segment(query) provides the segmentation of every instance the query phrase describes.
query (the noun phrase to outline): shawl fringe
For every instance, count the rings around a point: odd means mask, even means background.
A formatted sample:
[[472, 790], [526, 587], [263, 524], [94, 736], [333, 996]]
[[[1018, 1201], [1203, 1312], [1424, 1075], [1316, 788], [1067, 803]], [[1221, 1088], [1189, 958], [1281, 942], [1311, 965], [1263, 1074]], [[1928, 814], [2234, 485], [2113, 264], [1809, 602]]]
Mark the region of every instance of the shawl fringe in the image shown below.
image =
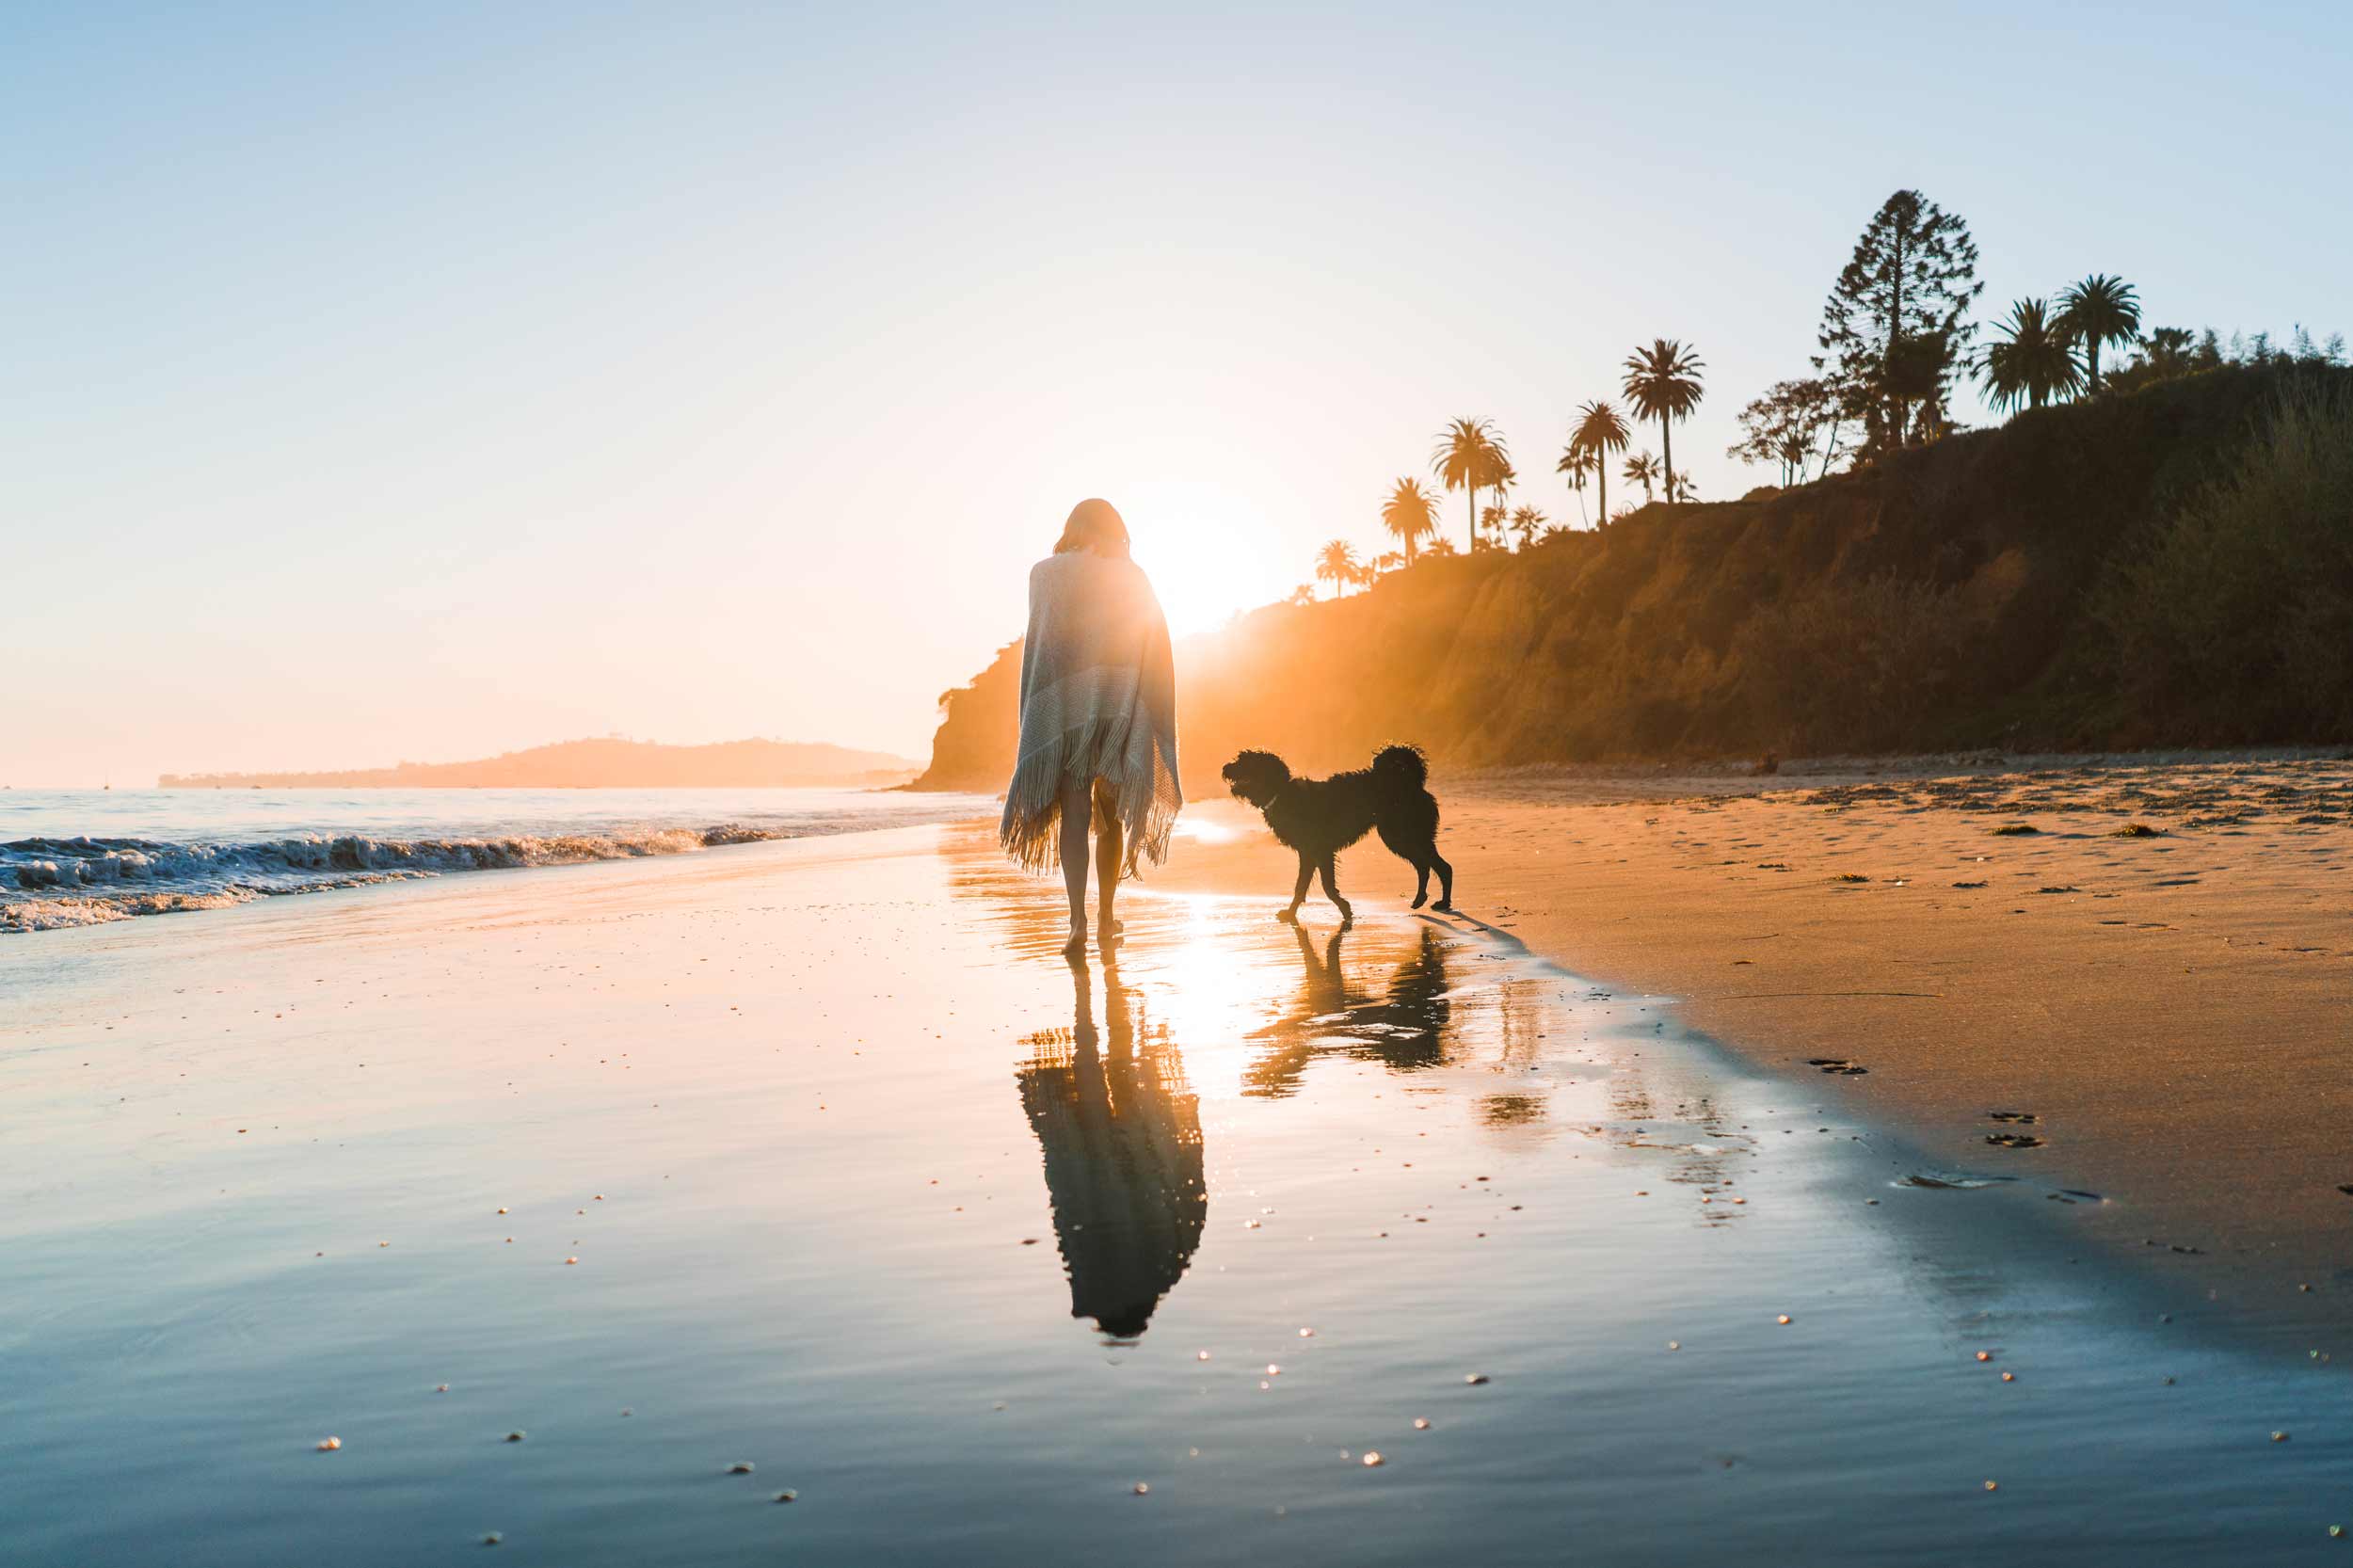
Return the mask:
[[1163, 864], [1181, 801], [1160, 783], [1176, 776], [1176, 757], [1159, 755], [1157, 744], [1141, 767], [1131, 766], [1121, 740], [1108, 733], [1113, 727], [1093, 722], [1064, 736], [1062, 747], [1045, 746], [1022, 758], [1008, 787], [1000, 835], [1003, 850], [1025, 870], [1045, 873], [1060, 866], [1060, 837], [1065, 779], [1090, 779], [1094, 828], [1098, 832], [1115, 823], [1124, 834], [1123, 876], [1136, 876], [1141, 864]]

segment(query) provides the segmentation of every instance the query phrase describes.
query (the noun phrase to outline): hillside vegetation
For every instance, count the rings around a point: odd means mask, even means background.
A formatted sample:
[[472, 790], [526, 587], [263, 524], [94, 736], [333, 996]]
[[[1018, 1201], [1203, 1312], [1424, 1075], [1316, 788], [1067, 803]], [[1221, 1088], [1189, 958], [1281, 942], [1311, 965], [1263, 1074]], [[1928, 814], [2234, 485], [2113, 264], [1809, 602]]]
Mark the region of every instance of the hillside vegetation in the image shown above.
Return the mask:
[[[1442, 767], [2007, 745], [2045, 749], [2342, 741], [2353, 735], [2353, 371], [2228, 366], [2127, 392], [2023, 412], [2004, 425], [1888, 453], [1864, 470], [1724, 504], [1650, 504], [1598, 532], [1558, 535], [1522, 549], [1425, 560], [1349, 599], [1262, 608], [1179, 648], [1180, 730], [1189, 791], [1214, 790], [1218, 766], [1241, 745], [1269, 746], [1309, 770], [1359, 763], [1382, 739], [1419, 741]], [[1017, 641], [967, 686], [946, 693], [931, 765], [916, 788], [1001, 788], [1016, 728]]]

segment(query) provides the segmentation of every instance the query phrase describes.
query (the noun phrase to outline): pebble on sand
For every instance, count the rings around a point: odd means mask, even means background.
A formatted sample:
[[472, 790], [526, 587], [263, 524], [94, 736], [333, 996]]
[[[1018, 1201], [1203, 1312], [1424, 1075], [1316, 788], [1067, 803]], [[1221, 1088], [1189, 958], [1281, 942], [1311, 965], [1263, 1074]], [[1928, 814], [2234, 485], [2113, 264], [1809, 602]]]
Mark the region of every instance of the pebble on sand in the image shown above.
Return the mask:
[[1416, 1417], [1412, 1423], [1415, 1430], [1419, 1431], [1426, 1431], [1431, 1429], [1431, 1423], [1427, 1417]]
[[519, 1443], [525, 1440], [526, 1434], [523, 1430], [517, 1430], [509, 1432], [504, 1440], [509, 1443]]
[[2014, 1373], [2004, 1371], [2001, 1375], [2001, 1381], [2007, 1383], [2010, 1383], [2015, 1381]]
[[2270, 1441], [2277, 1443], [2287, 1441], [2289, 1437], [2289, 1433], [2283, 1431], [2275, 1431], [2270, 1433]]
[[1993, 1480], [1988, 1480], [1983, 1482], [1983, 1489], [1990, 1493], [1997, 1490], [1997, 1482]]
[[1778, 1324], [1785, 1326], [1791, 1324], [1793, 1320], [1791, 1316], [1787, 1314], [1779, 1314], [1776, 1320]]
[[329, 1436], [317, 1442], [315, 1446], [317, 1451], [337, 1451], [343, 1447], [343, 1443], [339, 1436]]
[[797, 1497], [797, 1492], [792, 1489], [788, 1489], [776, 1494], [774, 1500], [780, 1505], [795, 1501]]
[[1385, 1463], [1384, 1456], [1376, 1450], [1367, 1450], [1361, 1457], [1361, 1464], [1366, 1467], [1378, 1467]]
[[482, 1544], [488, 1546], [495, 1546], [501, 1544], [503, 1540], [503, 1533], [496, 1531], [486, 1532], [482, 1540]]
[[746, 1475], [754, 1473], [756, 1467], [752, 1462], [744, 1461], [740, 1461], [729, 1464], [728, 1473], [738, 1475]]
[[1991, 1352], [1984, 1351], [1975, 1352], [1975, 1359], [1980, 1363], [1986, 1363], [1992, 1360]]
[[1139, 1481], [1132, 1486], [1132, 1494], [1140, 1496], [1148, 1495], [1150, 1490], [1148, 1483]]
[[1468, 1385], [1475, 1385], [1485, 1384], [1490, 1381], [1488, 1375], [1481, 1373], [1465, 1374], [1464, 1381]]

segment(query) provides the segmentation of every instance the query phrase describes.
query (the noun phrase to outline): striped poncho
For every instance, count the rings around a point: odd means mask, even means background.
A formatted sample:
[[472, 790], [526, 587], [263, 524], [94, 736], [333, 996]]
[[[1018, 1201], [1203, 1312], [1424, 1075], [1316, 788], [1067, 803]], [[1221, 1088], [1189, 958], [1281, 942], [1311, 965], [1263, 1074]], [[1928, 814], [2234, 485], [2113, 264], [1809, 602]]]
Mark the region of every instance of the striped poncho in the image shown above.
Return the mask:
[[1000, 824], [1000, 842], [1026, 868], [1042, 871], [1058, 864], [1061, 804], [1064, 779], [1092, 780], [1096, 827], [1114, 821], [1125, 830], [1124, 874], [1133, 875], [1140, 861], [1161, 862], [1182, 798], [1178, 783], [1173, 650], [1164, 616], [1144, 573], [1130, 561], [1076, 549], [1050, 556], [1032, 568], [1020, 690], [1020, 730], [1016, 764]]

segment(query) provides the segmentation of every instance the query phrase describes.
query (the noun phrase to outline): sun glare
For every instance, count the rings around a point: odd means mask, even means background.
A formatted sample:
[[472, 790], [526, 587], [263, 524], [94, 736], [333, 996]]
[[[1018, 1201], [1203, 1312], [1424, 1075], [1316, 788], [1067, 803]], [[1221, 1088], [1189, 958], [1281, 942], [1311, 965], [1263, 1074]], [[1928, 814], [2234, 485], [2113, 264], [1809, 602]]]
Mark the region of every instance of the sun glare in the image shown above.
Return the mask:
[[1135, 558], [1149, 575], [1174, 634], [1178, 637], [1216, 629], [1235, 614], [1284, 599], [1302, 572], [1283, 569], [1280, 535], [1250, 501], [1194, 482], [1170, 481], [1131, 485], [1114, 497], [1132, 532]]

